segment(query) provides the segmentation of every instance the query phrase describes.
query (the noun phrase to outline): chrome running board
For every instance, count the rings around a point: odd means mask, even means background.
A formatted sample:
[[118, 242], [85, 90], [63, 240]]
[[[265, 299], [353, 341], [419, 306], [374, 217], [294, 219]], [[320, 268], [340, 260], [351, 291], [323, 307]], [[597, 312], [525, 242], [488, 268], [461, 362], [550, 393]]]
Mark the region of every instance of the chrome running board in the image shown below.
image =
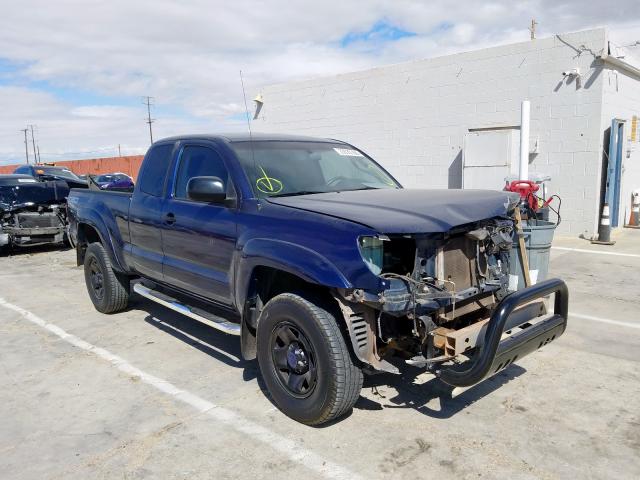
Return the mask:
[[240, 324], [231, 322], [208, 312], [179, 303], [177, 300], [165, 294], [149, 288], [139, 283], [134, 283], [133, 290], [138, 294], [154, 302], [209, 326], [228, 334], [240, 336], [241, 332], [241, 328]]

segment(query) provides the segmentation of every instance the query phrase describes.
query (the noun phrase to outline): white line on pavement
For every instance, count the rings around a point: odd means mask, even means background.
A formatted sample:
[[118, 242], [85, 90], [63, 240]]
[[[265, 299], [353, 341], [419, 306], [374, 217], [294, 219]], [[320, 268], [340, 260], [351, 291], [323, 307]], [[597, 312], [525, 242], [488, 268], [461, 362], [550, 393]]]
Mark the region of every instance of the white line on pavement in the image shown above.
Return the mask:
[[346, 468], [327, 460], [315, 453], [302, 447], [299, 443], [284, 437], [250, 420], [231, 410], [214, 404], [185, 390], [180, 389], [167, 381], [149, 374], [135, 367], [122, 358], [104, 349], [89, 343], [55, 325], [44, 320], [29, 311], [0, 298], [0, 305], [21, 315], [26, 319], [40, 327], [45, 329], [72, 345], [83, 350], [91, 353], [108, 362], [127, 375], [134, 377], [164, 393], [173, 397], [235, 430], [263, 443], [278, 451], [293, 461], [327, 478], [349, 480], [362, 478]]
[[625, 327], [631, 328], [640, 329], [640, 323], [636, 323], [626, 322], [604, 318], [579, 313], [569, 312], [569, 317], [574, 317], [603, 323]]
[[616, 252], [611, 252], [595, 250], [584, 249], [564, 247], [552, 246], [551, 249], [554, 250], [569, 251], [582, 253], [586, 253], [606, 255], [640, 258], [640, 254], [636, 254]]

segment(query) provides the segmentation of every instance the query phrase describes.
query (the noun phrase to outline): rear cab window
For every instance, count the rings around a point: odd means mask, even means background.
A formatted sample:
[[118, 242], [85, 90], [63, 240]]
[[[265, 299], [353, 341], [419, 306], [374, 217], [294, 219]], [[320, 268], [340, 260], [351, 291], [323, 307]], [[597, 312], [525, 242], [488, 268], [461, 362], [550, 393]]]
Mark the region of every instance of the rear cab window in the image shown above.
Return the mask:
[[166, 177], [171, 163], [174, 145], [171, 143], [154, 146], [148, 153], [145, 159], [144, 164], [139, 176], [138, 184], [141, 191], [152, 196], [161, 197], [163, 194]]

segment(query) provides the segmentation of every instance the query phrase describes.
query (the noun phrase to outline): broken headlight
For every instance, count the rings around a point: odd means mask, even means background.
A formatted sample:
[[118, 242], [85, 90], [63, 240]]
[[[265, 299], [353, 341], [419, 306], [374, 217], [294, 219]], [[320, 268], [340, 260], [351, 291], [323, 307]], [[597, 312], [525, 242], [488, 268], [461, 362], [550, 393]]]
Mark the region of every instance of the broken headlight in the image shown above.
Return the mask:
[[358, 247], [363, 260], [367, 265], [371, 272], [378, 276], [381, 272], [383, 267], [384, 251], [383, 245], [384, 240], [377, 236], [361, 236], [358, 240]]

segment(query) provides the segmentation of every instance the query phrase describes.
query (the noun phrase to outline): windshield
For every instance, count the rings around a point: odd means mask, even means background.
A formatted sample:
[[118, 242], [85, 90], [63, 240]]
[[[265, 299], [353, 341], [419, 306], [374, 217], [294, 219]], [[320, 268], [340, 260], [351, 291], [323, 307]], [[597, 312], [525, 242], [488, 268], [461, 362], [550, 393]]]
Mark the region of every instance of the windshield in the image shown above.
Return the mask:
[[263, 141], [261, 142], [239, 142], [231, 144], [252, 186], [254, 193], [258, 198], [354, 190], [402, 188], [383, 168], [359, 151], [339, 143], [283, 141]]
[[73, 180], [79, 180], [79, 177], [74, 174], [71, 170], [64, 168], [58, 167], [37, 166], [36, 171], [37, 174], [42, 175], [42, 174], [56, 176], [62, 178], [67, 178]]

